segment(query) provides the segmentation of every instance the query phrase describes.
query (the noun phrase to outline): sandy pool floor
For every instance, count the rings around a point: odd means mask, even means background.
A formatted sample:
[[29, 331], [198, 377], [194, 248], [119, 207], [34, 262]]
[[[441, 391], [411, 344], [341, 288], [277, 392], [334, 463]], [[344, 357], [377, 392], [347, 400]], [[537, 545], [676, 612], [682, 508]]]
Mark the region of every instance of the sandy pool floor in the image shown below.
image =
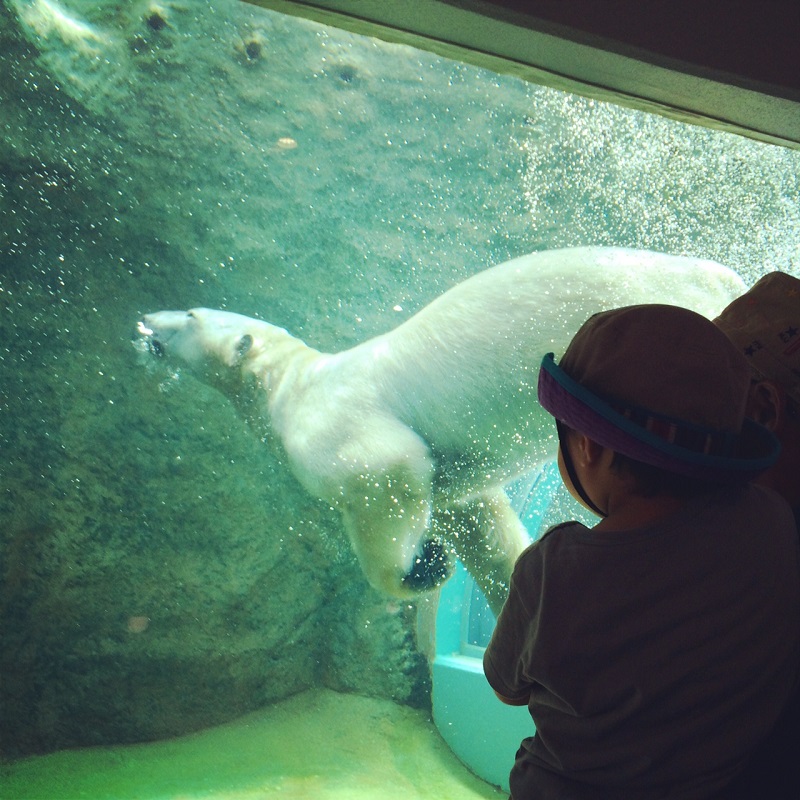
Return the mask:
[[253, 800], [282, 797], [297, 800], [465, 800], [506, 798], [506, 794], [478, 779], [461, 764], [444, 743], [426, 713], [379, 700], [325, 691], [305, 693], [226, 725], [168, 741], [138, 745], [92, 748], [61, 752], [0, 765], [0, 796], [5, 800]]

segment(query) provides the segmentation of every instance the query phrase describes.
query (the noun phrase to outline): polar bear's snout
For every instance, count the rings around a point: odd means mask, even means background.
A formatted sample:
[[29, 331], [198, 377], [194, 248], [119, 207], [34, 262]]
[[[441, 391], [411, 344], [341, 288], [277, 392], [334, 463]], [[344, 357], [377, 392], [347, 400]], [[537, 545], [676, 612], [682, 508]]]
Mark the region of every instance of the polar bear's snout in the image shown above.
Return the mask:
[[166, 354], [167, 344], [179, 334], [183, 332], [194, 317], [193, 312], [179, 311], [160, 311], [144, 315], [137, 325], [137, 331], [145, 342], [149, 352], [160, 357]]
[[142, 350], [145, 350], [151, 354], [159, 357], [164, 354], [163, 347], [156, 336], [156, 332], [149, 324], [146, 316], [137, 323], [137, 332], [142, 343]]
[[159, 340], [153, 337], [147, 338], [147, 344], [149, 352], [157, 357], [164, 357], [164, 349]]
[[147, 314], [137, 325], [137, 331], [144, 342], [149, 353], [158, 357], [164, 356], [165, 352], [160, 336], [157, 330], [153, 325]]
[[438, 539], [427, 539], [421, 544], [409, 571], [402, 579], [402, 586], [415, 592], [431, 590], [443, 584], [453, 573], [455, 566], [452, 553]]

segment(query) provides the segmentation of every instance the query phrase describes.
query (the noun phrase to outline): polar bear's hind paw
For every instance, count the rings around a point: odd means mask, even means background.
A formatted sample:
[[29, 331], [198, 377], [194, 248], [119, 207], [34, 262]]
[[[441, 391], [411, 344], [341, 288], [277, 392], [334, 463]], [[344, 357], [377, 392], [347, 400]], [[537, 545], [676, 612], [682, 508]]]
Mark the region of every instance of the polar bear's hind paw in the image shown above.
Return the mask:
[[405, 575], [402, 581], [405, 588], [415, 591], [428, 591], [441, 585], [451, 576], [454, 570], [453, 555], [439, 540], [429, 539], [423, 543], [420, 554], [416, 557], [410, 571]]

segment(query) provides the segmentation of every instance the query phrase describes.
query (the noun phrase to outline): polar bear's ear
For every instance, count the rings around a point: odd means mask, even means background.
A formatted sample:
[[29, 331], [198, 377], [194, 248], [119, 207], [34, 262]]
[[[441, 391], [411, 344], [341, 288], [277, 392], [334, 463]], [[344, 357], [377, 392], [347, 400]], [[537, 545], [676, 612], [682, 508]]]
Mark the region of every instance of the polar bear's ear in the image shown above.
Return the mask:
[[238, 340], [235, 345], [232, 360], [232, 366], [238, 366], [244, 359], [244, 358], [251, 348], [253, 343], [253, 337], [249, 334], [243, 334]]

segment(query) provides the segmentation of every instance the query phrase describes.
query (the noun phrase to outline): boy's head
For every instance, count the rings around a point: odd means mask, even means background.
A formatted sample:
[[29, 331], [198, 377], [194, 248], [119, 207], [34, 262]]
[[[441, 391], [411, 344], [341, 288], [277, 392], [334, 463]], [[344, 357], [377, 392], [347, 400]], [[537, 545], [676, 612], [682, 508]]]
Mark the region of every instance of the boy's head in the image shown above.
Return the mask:
[[800, 404], [800, 279], [781, 272], [773, 272], [760, 279], [751, 289], [728, 305], [714, 322], [745, 356], [757, 380], [767, 380], [779, 384], [795, 402]]
[[539, 400], [560, 424], [589, 436], [595, 442], [635, 462], [705, 483], [731, 483], [751, 479], [775, 461], [778, 444], [769, 432], [744, 417], [751, 375], [746, 361], [736, 347], [713, 323], [692, 311], [668, 305], [638, 305], [595, 314], [579, 329], [558, 366], [550, 353], [543, 361], [539, 381]]
[[726, 307], [715, 322], [744, 355], [752, 370], [748, 415], [770, 428], [782, 443], [782, 449], [779, 461], [758, 480], [780, 492], [791, 505], [800, 508], [800, 361], [800, 279], [781, 272], [773, 272], [760, 279], [751, 289]]

